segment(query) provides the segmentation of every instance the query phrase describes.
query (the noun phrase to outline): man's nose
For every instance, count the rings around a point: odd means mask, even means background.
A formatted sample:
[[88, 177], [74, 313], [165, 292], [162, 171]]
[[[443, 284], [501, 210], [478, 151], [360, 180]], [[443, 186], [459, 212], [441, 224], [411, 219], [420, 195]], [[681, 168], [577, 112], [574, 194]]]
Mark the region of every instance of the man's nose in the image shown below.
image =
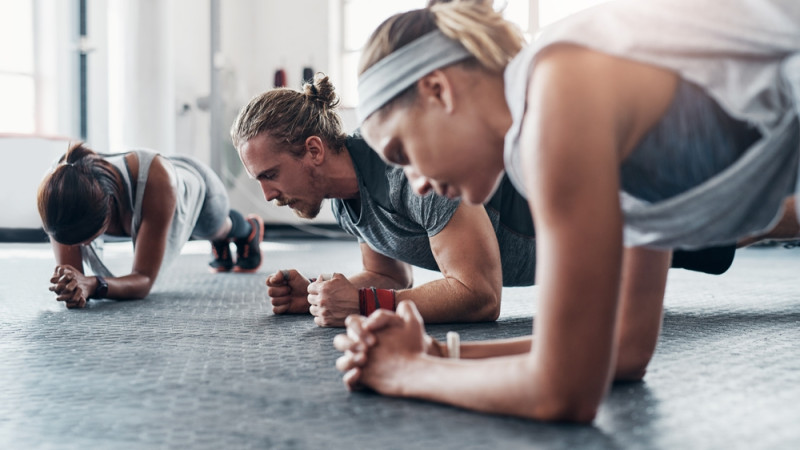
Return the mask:
[[279, 191], [269, 184], [265, 182], [261, 182], [261, 187], [264, 197], [268, 203], [279, 197]]

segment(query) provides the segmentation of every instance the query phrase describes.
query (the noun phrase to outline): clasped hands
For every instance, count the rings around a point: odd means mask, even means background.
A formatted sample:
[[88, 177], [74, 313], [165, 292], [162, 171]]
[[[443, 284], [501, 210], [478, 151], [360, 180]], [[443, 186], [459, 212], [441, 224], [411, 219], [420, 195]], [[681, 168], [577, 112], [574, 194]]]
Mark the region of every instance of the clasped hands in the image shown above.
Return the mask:
[[67, 308], [84, 308], [93, 290], [91, 277], [88, 277], [70, 265], [57, 265], [50, 281], [51, 285], [48, 289], [57, 295], [56, 300], [65, 302]]
[[368, 317], [357, 315], [348, 316], [346, 320], [347, 332], [334, 337], [334, 347], [344, 353], [336, 360], [336, 366], [343, 374], [343, 382], [349, 391], [368, 387], [385, 395], [399, 395], [403, 393], [403, 382], [414, 379], [416, 375], [424, 372], [431, 356], [443, 357], [442, 345], [426, 334], [422, 317], [413, 302], [406, 300], [399, 302], [396, 313], [385, 309], [379, 309]]

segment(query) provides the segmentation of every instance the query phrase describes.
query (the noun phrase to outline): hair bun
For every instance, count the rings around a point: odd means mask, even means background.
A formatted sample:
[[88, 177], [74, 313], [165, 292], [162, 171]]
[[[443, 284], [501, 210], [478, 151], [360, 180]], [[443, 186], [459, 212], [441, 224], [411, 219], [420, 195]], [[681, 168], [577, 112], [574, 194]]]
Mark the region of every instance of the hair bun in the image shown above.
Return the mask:
[[306, 82], [303, 86], [303, 93], [307, 98], [320, 104], [323, 108], [330, 109], [334, 108], [338, 106], [339, 100], [335, 92], [335, 89], [328, 76], [321, 72], [316, 73], [312, 82]]

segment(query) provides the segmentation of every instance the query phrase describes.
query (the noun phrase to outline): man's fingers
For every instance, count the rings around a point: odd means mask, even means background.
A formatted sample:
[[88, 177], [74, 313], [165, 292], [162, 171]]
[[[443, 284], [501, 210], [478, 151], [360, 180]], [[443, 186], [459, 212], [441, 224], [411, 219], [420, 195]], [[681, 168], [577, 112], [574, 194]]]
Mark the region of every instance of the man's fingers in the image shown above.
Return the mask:
[[278, 306], [287, 305], [291, 303], [292, 298], [287, 296], [282, 296], [280, 297], [271, 297], [270, 301], [273, 306]]
[[280, 297], [289, 295], [291, 292], [291, 287], [284, 285], [277, 286], [269, 286], [267, 289], [267, 294], [271, 297]]
[[290, 306], [289, 304], [285, 304], [283, 305], [273, 306], [272, 311], [275, 314], [283, 314], [289, 311]]
[[285, 286], [288, 282], [290, 278], [290, 270], [280, 270], [267, 278], [266, 283], [269, 286]]

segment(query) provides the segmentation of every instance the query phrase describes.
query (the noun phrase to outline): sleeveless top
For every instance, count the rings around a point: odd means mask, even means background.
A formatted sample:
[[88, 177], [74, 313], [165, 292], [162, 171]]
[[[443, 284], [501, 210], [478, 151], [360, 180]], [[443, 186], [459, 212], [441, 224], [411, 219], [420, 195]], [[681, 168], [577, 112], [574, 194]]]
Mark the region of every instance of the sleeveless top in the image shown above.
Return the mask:
[[[171, 163], [172, 169], [168, 164], [166, 169], [171, 170], [177, 186], [176, 207], [167, 237], [167, 241], [159, 275], [163, 273], [180, 253], [182, 247], [190, 238], [202, 208], [207, 187], [202, 177], [194, 167], [179, 156], [165, 157]], [[135, 250], [137, 243], [137, 237], [142, 221], [142, 205], [151, 163], [158, 153], [149, 150], [137, 149], [127, 153], [100, 155], [114, 166], [121, 174], [129, 203], [128, 206], [133, 213], [131, 221], [131, 238]], [[82, 259], [92, 270], [94, 274], [109, 277], [115, 277], [103, 262], [101, 254], [103, 236], [89, 245], [81, 245]], [[139, 162], [138, 177], [133, 181], [124, 157], [131, 152], [136, 154]]]
[[[790, 0], [616, 0], [585, 10], [545, 29], [540, 37], [512, 60], [505, 72], [505, 91], [513, 122], [505, 138], [505, 170], [517, 189], [524, 193], [524, 174], [520, 161], [520, 136], [528, 84], [537, 54], [546, 47], [560, 43], [575, 44], [612, 55], [658, 66], [675, 72], [682, 78], [673, 106], [688, 86], [697, 86], [730, 120], [742, 122], [746, 148], [732, 155], [718, 152], [710, 159], [730, 158], [724, 166], [675, 192], [657, 192], [649, 200], [626, 190], [631, 178], [622, 180], [621, 204], [625, 219], [625, 245], [663, 248], [695, 248], [727, 244], [770, 228], [780, 219], [785, 196], [799, 191], [800, 133], [798, 114], [800, 107], [800, 2]], [[708, 159], [708, 155], [693, 155], [686, 151], [678, 153], [684, 160], [673, 161], [676, 175], [694, 162]], [[645, 154], [651, 166], [663, 164], [665, 156], [651, 149], [642, 153], [638, 147], [631, 156]], [[751, 125], [756, 133], [748, 133], [747, 124]]]

